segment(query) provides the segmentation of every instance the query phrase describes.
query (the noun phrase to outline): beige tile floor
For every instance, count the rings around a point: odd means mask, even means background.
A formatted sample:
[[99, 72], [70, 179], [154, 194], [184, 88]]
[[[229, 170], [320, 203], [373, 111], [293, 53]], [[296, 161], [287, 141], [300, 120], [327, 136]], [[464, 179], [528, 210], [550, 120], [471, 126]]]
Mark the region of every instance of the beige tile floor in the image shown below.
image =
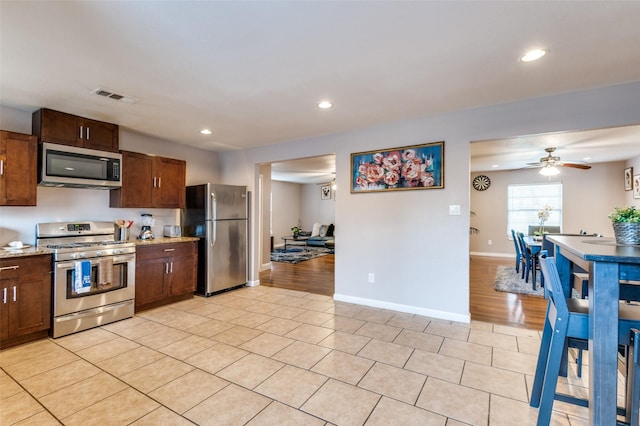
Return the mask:
[[[528, 404], [541, 332], [478, 322], [463, 324], [338, 302], [324, 296], [267, 287], [255, 287], [236, 290], [206, 299], [200, 297], [138, 314], [133, 318], [61, 338], [42, 340], [0, 352], [0, 425], [189, 425], [523, 425], [535, 424], [537, 411]], [[587, 409], [556, 402], [553, 425], [586, 425]], [[572, 375], [560, 382], [561, 389], [585, 394], [586, 374], [581, 380]]]

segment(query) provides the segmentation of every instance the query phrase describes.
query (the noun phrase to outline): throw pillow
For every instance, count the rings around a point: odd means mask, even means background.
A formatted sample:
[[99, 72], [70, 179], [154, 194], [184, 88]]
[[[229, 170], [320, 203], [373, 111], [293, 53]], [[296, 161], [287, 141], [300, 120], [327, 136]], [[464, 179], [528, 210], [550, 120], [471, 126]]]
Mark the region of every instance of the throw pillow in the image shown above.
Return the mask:
[[319, 236], [323, 238], [326, 236], [328, 228], [328, 225], [321, 225], [319, 231]]
[[333, 224], [330, 224], [327, 229], [326, 236], [329, 237], [333, 237], [334, 235], [334, 230], [335, 228]]
[[319, 223], [314, 223], [311, 233], [311, 237], [318, 236], [320, 235], [320, 228], [321, 224]]

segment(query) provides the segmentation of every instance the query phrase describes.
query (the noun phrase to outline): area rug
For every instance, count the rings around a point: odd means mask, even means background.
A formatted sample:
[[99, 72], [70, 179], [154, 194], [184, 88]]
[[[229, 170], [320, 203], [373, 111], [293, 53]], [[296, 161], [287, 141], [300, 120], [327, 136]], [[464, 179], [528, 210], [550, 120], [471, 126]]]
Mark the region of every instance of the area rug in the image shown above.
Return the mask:
[[528, 283], [525, 283], [525, 280], [521, 278], [521, 273], [517, 273], [514, 266], [508, 266], [500, 265], [497, 269], [494, 284], [494, 289], [498, 291], [539, 296], [544, 297], [544, 290], [540, 285], [539, 278], [540, 280], [539, 273], [537, 279], [536, 291], [532, 290], [531, 276]]
[[281, 248], [275, 248], [273, 252], [271, 252], [271, 261], [278, 262], [282, 262], [295, 264], [300, 262], [334, 253], [334, 250], [322, 247], [306, 247], [306, 251], [304, 247], [288, 247], [286, 252]]

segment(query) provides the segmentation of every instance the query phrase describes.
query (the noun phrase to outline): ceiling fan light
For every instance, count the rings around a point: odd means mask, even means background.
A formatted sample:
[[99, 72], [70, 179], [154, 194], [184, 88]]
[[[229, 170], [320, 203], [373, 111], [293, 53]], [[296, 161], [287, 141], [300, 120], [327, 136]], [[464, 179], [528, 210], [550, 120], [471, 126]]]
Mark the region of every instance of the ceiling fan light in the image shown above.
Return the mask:
[[550, 165], [548, 165], [540, 169], [539, 173], [544, 176], [554, 176], [559, 174], [560, 172], [558, 168], [554, 166]]

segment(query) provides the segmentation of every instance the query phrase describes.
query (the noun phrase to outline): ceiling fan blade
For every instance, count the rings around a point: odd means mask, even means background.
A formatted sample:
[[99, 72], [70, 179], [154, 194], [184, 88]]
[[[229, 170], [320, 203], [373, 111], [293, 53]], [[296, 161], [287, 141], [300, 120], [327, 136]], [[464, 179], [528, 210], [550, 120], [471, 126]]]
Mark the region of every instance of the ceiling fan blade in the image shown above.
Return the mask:
[[586, 170], [591, 168], [591, 166], [586, 164], [576, 163], [566, 162], [564, 162], [560, 165], [563, 167], [567, 167], [581, 169]]
[[526, 163], [526, 166], [529, 167], [541, 167], [545, 165], [547, 163], [539, 162], [534, 162], [530, 163]]

